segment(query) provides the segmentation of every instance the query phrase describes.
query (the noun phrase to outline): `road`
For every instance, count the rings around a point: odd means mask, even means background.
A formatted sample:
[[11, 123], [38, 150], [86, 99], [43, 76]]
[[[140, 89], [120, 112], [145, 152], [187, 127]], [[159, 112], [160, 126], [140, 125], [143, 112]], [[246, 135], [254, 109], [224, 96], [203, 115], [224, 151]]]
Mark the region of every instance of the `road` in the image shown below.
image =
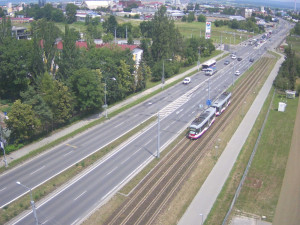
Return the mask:
[[[219, 72], [211, 77], [207, 77], [201, 72], [192, 77], [192, 82], [188, 85], [178, 84], [142, 104], [79, 136], [49, 152], [1, 176], [0, 183], [0, 190], [4, 189], [10, 190], [9, 193], [5, 192], [5, 196], [1, 194], [1, 204], [3, 205], [24, 193], [24, 188], [14, 183], [18, 180], [23, 184], [33, 188], [49, 179], [68, 167], [72, 165], [106, 145], [127, 131], [158, 112], [161, 116], [161, 146], [165, 145], [175, 137], [179, 131], [185, 129], [198, 112], [198, 104], [205, 105], [209, 89], [211, 99], [215, 98], [238, 77], [233, 75], [235, 70], [244, 71], [252, 64], [246, 59], [250, 57], [258, 58], [257, 50], [263, 52], [263, 48], [255, 49], [251, 46], [243, 46], [236, 54], [244, 59], [240, 62], [235, 61], [234, 66], [224, 66], [224, 59], [217, 63]], [[38, 206], [37, 213], [41, 224], [70, 224], [78, 222], [90, 211], [114, 193], [137, 169], [142, 167], [146, 161], [154, 158], [156, 154], [157, 127], [153, 126], [122, 148], [112, 154], [87, 174], [50, 199]], [[17, 224], [30, 224], [34, 222], [32, 213], [30, 213], [17, 222]], [[6, 197], [7, 193], [11, 196]]]

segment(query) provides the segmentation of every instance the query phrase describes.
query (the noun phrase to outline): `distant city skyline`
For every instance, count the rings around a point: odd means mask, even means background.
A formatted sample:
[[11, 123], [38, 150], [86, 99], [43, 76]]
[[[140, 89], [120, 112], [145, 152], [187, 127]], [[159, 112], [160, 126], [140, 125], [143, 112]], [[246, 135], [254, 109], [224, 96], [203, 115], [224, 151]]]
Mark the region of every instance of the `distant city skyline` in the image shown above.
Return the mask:
[[[269, 0], [265, 1], [257, 0], [230, 0], [230, 3], [225, 0], [215, 0], [211, 1], [207, 0], [194, 0], [191, 2], [198, 2], [201, 4], [210, 2], [211, 3], [224, 3], [236, 5], [246, 5], [244, 6], [250, 5], [260, 7], [258, 6], [263, 6], [267, 7], [276, 8], [294, 9], [294, 5], [295, 5], [293, 0]], [[34, 3], [38, 4], [40, 0], [0, 0], [0, 5], [7, 5], [8, 3], [17, 4], [21, 2], [28, 3]], [[47, 2], [70, 2], [70, 0], [47, 0]], [[299, 12], [300, 6], [300, 0], [296, 0], [296, 7]]]

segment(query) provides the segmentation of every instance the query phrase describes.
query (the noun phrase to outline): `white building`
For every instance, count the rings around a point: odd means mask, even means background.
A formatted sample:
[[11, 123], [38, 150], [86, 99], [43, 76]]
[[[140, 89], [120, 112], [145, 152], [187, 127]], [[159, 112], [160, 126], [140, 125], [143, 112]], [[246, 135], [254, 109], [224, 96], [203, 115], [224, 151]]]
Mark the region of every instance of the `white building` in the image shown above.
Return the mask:
[[91, 9], [95, 9], [102, 7], [108, 8], [106, 7], [111, 6], [113, 5], [113, 1], [111, 0], [107, 0], [93, 1], [85, 0], [87, 1], [83, 1], [82, 5], [80, 5], [86, 7], [91, 10]]

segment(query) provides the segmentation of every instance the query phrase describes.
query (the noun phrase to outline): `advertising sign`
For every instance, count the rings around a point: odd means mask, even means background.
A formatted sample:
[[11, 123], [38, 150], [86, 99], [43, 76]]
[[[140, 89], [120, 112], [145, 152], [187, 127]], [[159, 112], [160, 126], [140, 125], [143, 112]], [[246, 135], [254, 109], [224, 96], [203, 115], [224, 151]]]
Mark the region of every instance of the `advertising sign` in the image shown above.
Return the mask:
[[206, 26], [205, 39], [210, 39], [211, 31], [211, 22], [206, 22]]

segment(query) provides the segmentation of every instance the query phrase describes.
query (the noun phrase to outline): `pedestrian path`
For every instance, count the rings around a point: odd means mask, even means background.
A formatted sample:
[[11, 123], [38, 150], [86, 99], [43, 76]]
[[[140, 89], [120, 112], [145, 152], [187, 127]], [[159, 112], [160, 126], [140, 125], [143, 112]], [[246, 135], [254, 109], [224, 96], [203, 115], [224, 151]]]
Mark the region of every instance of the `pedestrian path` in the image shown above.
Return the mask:
[[232, 168], [244, 144], [247, 139], [249, 134], [270, 91], [274, 80], [284, 59], [283, 55], [277, 62], [259, 93], [233, 136], [227, 145], [219, 159], [199, 191], [195, 197], [185, 213], [179, 221], [179, 225], [198, 225], [201, 220], [204, 222], [210, 211], [229, 175]]
[[[62, 129], [39, 141], [26, 146], [6, 156], [8, 164], [12, 161], [21, 157], [27, 154], [56, 140], [82, 127], [98, 119], [105, 115], [101, 114], [96, 114], [89, 117], [69, 126]], [[108, 109], [108, 113], [111, 113], [145, 96], [146, 96], [155, 91], [162, 88], [161, 84], [159, 84], [142, 92], [123, 101], [113, 106]], [[165, 86], [177, 80], [182, 79], [189, 74], [197, 70], [198, 70], [198, 66], [196, 66], [184, 72], [166, 80], [165, 82]], [[216, 60], [217, 59], [223, 56], [227, 52], [224, 52], [212, 58]], [[4, 166], [4, 162], [3, 157], [0, 157], [0, 167]]]

